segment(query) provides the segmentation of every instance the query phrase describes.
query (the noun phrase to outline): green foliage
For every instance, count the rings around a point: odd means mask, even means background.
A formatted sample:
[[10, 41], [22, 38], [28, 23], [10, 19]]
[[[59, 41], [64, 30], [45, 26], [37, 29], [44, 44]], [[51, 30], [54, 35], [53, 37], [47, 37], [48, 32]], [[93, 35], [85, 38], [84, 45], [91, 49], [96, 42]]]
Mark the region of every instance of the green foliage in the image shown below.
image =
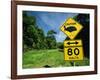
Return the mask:
[[54, 34], [55, 34], [57, 33], [53, 30], [49, 30], [51, 31], [48, 31], [47, 35], [46, 40], [48, 47], [48, 49], [52, 49], [57, 48], [56, 44], [56, 40]]
[[53, 30], [49, 30], [51, 31], [48, 31], [47, 35], [50, 36], [55, 36], [53, 35], [57, 33]]
[[27, 48], [36, 49], [51, 49], [56, 48], [56, 40], [54, 34], [55, 34], [57, 33], [53, 30], [48, 31], [47, 36], [45, 36], [44, 31], [40, 28], [39, 28], [36, 23], [36, 18], [34, 16], [30, 16], [26, 14], [28, 13], [25, 11], [23, 13], [23, 46], [28, 46], [26, 47], [28, 48], [24, 47], [23, 51], [27, 51], [29, 49]]
[[27, 45], [28, 48], [39, 49], [43, 48], [41, 49], [46, 48], [45, 42], [45, 38], [43, 30], [39, 28], [36, 24], [36, 18], [32, 16], [28, 16], [27, 13], [28, 12], [23, 12], [23, 45]]
[[60, 42], [59, 43], [58, 41], [57, 46], [59, 49], [63, 49], [64, 47], [64, 43]]

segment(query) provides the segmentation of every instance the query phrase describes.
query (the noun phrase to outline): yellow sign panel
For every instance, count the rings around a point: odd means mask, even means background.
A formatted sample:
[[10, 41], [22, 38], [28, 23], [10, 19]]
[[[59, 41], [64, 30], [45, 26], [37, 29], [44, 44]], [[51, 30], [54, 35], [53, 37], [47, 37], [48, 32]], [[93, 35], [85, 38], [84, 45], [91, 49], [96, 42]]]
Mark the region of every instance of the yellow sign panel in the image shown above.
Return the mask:
[[65, 22], [61, 27], [60, 29], [71, 39], [74, 39], [76, 36], [80, 31], [80, 30], [84, 27], [72, 18], [70, 18], [66, 21]]
[[80, 40], [65, 40], [64, 43], [64, 53], [65, 57], [64, 55], [65, 59], [66, 60], [83, 60], [83, 52], [82, 41]]

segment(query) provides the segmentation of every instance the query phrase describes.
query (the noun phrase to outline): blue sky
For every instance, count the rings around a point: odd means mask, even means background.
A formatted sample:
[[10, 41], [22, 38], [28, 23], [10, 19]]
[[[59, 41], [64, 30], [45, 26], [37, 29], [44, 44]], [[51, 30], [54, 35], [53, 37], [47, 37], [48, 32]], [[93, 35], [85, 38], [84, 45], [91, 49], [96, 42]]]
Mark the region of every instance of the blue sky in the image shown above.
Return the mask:
[[43, 29], [45, 33], [46, 36], [46, 34], [49, 30], [53, 30], [57, 32], [57, 34], [55, 34], [55, 35], [57, 42], [63, 42], [65, 40], [66, 36], [60, 29], [61, 26], [66, 20], [67, 19], [70, 17], [74, 17], [74, 16], [78, 14], [76, 13], [69, 13], [55, 12], [50, 12], [36, 11], [27, 11], [28, 15], [33, 16], [37, 17], [36, 18], [36, 22], [38, 26], [39, 27]]

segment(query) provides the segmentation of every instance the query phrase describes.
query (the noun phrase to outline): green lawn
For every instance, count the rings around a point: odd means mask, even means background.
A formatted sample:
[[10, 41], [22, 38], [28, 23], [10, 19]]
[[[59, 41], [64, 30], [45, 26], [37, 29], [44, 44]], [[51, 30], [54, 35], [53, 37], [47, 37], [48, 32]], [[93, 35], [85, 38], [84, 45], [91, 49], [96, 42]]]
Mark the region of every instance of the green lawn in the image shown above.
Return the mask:
[[[33, 50], [23, 53], [23, 68], [41, 68], [45, 66], [46, 65], [50, 66], [51, 67], [64, 67], [73, 66], [71, 62], [69, 61], [65, 61], [64, 58], [64, 53], [59, 51], [57, 50], [59, 49], [53, 49], [51, 50]], [[84, 66], [89, 65], [89, 60], [86, 58], [85, 57], [83, 61], [75, 61], [75, 65], [78, 66]]]

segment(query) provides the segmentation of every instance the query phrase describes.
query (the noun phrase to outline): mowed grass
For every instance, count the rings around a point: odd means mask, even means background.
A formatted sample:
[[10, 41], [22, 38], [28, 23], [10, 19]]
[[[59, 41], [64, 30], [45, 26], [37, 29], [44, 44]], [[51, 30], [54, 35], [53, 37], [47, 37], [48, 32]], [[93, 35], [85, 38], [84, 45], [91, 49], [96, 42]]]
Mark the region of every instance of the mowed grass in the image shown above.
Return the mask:
[[[64, 53], [59, 51], [58, 49], [54, 49], [50, 50], [33, 50], [23, 53], [23, 68], [42, 68], [46, 65], [50, 66], [51, 67], [66, 67], [73, 66], [71, 61], [65, 61], [64, 58]], [[76, 63], [76, 66], [84, 66], [89, 65], [89, 61], [86, 57], [83, 61], [76, 61], [75, 65]]]

